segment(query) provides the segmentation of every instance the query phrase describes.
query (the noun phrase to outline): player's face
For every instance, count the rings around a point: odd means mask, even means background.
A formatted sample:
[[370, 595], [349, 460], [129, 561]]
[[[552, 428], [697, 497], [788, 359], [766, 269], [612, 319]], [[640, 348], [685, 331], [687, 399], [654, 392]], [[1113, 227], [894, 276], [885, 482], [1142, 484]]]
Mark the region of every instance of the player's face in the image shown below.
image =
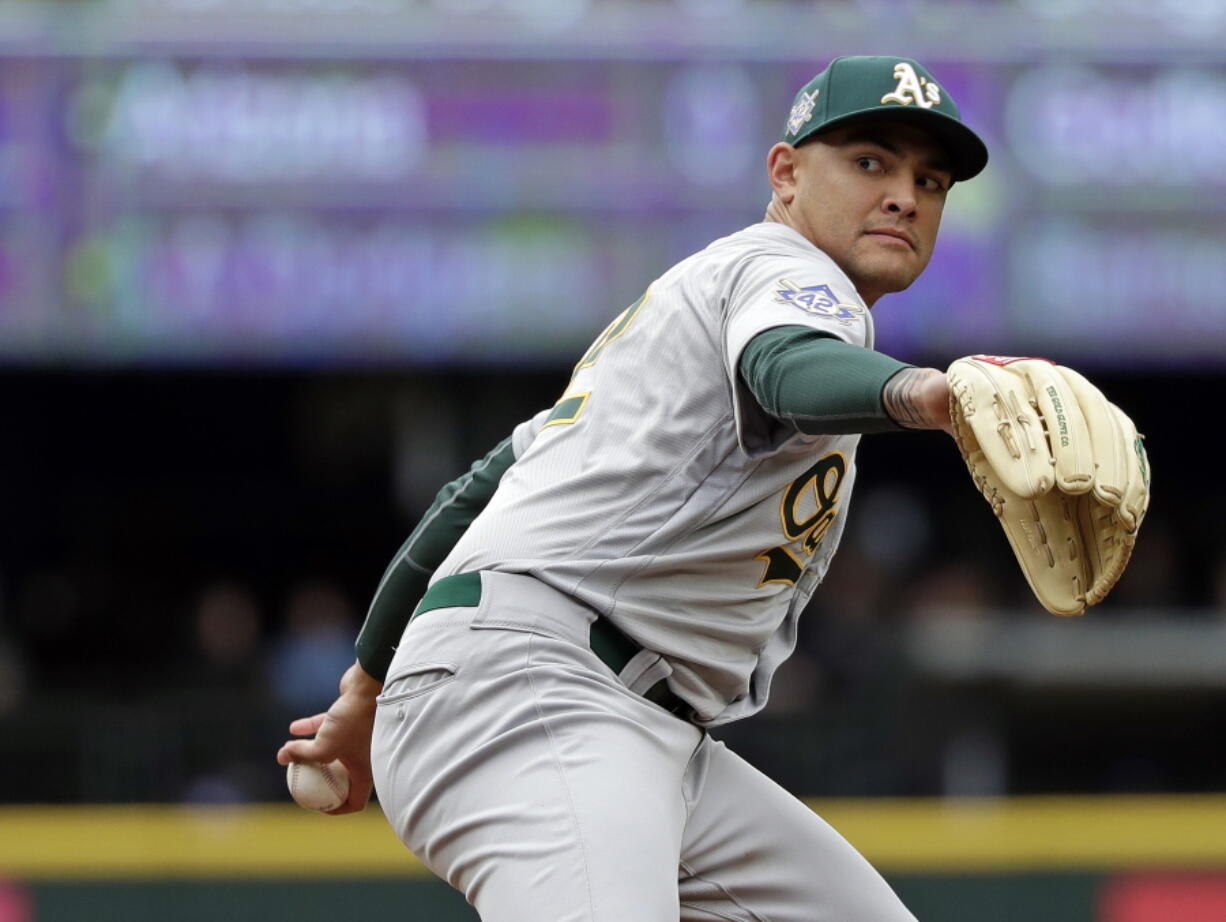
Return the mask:
[[944, 150], [927, 132], [906, 122], [880, 121], [841, 126], [794, 150], [792, 200], [787, 209], [791, 224], [843, 268], [869, 306], [883, 294], [906, 289], [929, 263], [952, 176]]

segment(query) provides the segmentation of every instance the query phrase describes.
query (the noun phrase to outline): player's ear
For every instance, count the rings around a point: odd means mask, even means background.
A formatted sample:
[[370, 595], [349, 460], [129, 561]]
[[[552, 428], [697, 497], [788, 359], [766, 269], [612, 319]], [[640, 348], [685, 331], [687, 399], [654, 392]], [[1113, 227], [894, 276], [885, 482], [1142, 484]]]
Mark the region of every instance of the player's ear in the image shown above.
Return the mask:
[[795, 198], [797, 183], [796, 172], [799, 158], [797, 149], [786, 142], [778, 142], [768, 151], [767, 162], [768, 177], [775, 195], [784, 205], [789, 204]]

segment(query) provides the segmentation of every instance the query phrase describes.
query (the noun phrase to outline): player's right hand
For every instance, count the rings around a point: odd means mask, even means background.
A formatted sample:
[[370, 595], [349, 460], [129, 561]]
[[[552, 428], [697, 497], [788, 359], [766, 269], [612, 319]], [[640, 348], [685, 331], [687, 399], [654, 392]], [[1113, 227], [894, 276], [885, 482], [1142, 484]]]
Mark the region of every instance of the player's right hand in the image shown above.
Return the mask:
[[294, 762], [328, 762], [339, 758], [350, 775], [350, 792], [346, 803], [329, 814], [336, 815], [358, 812], [364, 809], [374, 787], [370, 764], [370, 751], [375, 713], [375, 699], [383, 685], [355, 663], [341, 678], [339, 696], [326, 713], [295, 719], [289, 726], [290, 733], [296, 736], [312, 738], [288, 740], [279, 750], [276, 757], [278, 763], [284, 765]]

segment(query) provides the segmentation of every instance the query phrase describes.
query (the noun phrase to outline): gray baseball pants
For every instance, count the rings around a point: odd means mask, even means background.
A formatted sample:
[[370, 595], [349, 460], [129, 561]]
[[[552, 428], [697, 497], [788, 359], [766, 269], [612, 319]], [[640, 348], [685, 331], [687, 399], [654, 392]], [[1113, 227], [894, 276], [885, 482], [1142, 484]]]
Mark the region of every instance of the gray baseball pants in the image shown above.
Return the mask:
[[425, 611], [411, 622], [398, 649], [377, 708], [372, 754], [378, 800], [399, 837], [425, 865], [465, 895], [485, 922], [666, 922], [712, 920], [731, 922], [916, 922], [882, 878], [838, 833], [800, 802], [706, 733], [627, 689], [587, 645], [593, 613], [528, 576], [485, 573], [478, 605]]

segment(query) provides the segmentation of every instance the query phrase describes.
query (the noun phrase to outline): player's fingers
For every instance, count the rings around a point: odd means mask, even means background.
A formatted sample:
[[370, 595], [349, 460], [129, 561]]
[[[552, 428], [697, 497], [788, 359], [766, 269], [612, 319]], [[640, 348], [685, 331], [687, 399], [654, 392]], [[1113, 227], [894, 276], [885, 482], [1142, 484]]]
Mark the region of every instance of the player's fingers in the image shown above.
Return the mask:
[[316, 734], [327, 717], [327, 713], [320, 713], [311, 717], [299, 718], [291, 722], [289, 729], [290, 733], [296, 736], [310, 736]]
[[275, 759], [279, 764], [287, 765], [293, 762], [331, 762], [336, 756], [333, 746], [328, 745], [317, 739], [309, 740], [294, 740], [286, 742], [279, 750]]
[[341, 815], [359, 812], [365, 809], [373, 789], [373, 783], [368, 771], [364, 776], [360, 771], [356, 773], [350, 768], [350, 784], [349, 795], [344, 804], [328, 813], [332, 815]]

